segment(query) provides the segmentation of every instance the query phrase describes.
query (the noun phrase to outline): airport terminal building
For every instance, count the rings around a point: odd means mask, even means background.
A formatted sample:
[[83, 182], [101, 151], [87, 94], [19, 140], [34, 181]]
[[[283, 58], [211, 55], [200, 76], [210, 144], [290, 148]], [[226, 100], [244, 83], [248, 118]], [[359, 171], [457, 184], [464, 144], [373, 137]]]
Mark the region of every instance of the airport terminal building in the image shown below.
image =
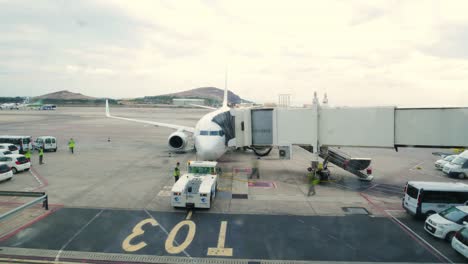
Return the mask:
[[205, 100], [203, 99], [184, 98], [183, 98], [172, 99], [173, 105], [184, 106], [189, 106], [193, 104], [200, 105], [205, 105]]

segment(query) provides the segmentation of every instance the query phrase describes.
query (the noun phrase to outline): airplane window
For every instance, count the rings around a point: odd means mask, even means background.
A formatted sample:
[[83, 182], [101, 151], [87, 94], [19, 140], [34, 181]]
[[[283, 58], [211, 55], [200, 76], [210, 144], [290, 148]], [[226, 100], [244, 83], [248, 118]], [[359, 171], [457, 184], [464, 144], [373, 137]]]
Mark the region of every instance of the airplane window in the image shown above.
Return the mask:
[[208, 131], [200, 131], [200, 135], [208, 135], [209, 134]]
[[219, 135], [219, 131], [210, 131], [210, 136], [214, 136]]
[[224, 136], [225, 135], [223, 130], [220, 130], [219, 133], [220, 136]]

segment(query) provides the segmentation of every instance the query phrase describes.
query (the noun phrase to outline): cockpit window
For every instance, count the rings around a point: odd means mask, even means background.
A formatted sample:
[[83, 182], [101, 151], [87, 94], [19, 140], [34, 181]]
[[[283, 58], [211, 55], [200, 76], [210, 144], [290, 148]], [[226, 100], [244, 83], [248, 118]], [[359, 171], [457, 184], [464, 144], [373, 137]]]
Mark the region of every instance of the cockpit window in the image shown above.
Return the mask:
[[200, 135], [204, 135], [207, 136], [205, 135], [214, 136], [224, 136], [225, 134], [223, 130], [215, 131], [210, 131], [202, 130], [201, 132], [200, 130]]

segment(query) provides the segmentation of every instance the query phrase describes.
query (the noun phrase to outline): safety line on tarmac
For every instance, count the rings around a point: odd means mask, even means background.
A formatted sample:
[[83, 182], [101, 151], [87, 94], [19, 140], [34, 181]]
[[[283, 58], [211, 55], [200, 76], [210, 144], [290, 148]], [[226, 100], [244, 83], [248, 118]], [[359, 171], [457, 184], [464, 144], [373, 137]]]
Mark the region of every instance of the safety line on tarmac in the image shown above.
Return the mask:
[[99, 212], [90, 220], [81, 228], [63, 245], [57, 254], [55, 258], [55, 261], [59, 261], [60, 257], [60, 256], [65, 248], [80, 234], [81, 234], [82, 231], [93, 222], [96, 218], [100, 216], [104, 210], [103, 208], [100, 212]]
[[452, 261], [446, 256], [441, 252], [434, 247], [428, 242], [420, 236], [410, 228], [402, 222], [395, 217], [389, 212], [387, 212], [393, 220], [397, 222], [397, 223], [419, 239], [420, 240], [423, 242], [433, 250], [436, 252], [445, 259], [449, 263], [455, 263]]
[[32, 168], [31, 167], [30, 172], [35, 179], [39, 184], [39, 187], [42, 187], [43, 185], [43, 183], [34, 172]]
[[41, 188], [48, 186], [48, 182], [47, 179], [42, 176], [32, 167], [31, 167], [29, 171], [33, 176], [39, 184], [39, 186], [32, 189], [31, 191], [34, 191]]
[[362, 197], [372, 205], [374, 206], [380, 211], [384, 213], [401, 228], [412, 238], [416, 241], [418, 242], [436, 257], [443, 262], [444, 262], [444, 258], [449, 263], [454, 263], [447, 257], [418, 235], [415, 232], [405, 225], [390, 213], [377, 204], [376, 204], [366, 195], [362, 193], [359, 193]]

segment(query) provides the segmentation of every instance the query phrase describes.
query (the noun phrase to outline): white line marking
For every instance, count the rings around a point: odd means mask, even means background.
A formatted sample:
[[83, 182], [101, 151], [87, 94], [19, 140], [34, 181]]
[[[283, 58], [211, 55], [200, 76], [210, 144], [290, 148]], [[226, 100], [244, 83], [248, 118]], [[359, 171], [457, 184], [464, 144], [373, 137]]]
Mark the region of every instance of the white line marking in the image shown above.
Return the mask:
[[390, 210], [385, 210], [392, 219], [394, 220], [410, 232], [424, 243], [441, 256], [449, 263], [454, 263], [447, 257], [442, 253], [425, 240], [410, 228], [402, 222], [395, 217], [389, 212], [388, 211]]
[[32, 168], [30, 168], [29, 172], [30, 172], [39, 184], [39, 186], [43, 186], [43, 183], [42, 182], [37, 175], [33, 172]]
[[65, 243], [59, 251], [55, 258], [55, 261], [58, 262], [63, 251], [78, 235], [90, 224], [98, 217], [100, 216], [100, 215], [104, 210], [104, 209], [99, 212], [90, 220], [81, 228]]

